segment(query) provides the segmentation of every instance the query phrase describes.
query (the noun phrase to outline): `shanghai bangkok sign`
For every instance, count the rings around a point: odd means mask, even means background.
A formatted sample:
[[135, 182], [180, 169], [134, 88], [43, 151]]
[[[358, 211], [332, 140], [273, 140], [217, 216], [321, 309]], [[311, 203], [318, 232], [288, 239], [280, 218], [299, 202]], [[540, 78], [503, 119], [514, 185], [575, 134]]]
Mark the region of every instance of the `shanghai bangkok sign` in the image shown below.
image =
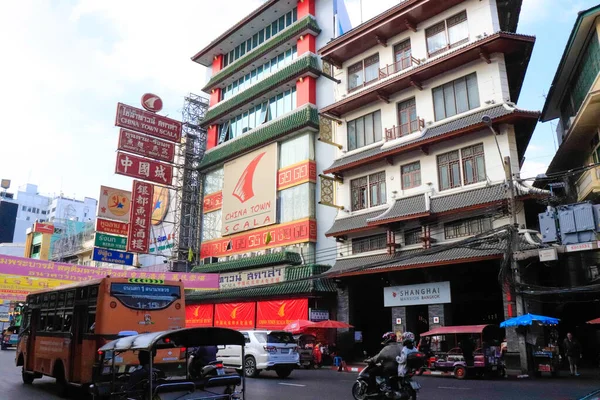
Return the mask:
[[95, 241], [94, 246], [97, 247], [105, 248], [109, 249], [125, 251], [126, 250], [127, 238], [119, 236], [107, 234], [99, 233], [95, 233]]

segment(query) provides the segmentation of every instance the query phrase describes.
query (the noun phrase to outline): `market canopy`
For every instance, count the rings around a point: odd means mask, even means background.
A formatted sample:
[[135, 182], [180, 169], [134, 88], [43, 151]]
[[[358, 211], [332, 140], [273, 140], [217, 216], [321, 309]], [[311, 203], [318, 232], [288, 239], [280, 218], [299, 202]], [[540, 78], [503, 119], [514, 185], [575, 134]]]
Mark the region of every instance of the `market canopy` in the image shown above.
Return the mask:
[[344, 322], [331, 320], [326, 320], [315, 323], [309, 328], [318, 329], [316, 328], [331, 329], [335, 329], [352, 328], [353, 326]]
[[421, 337], [426, 336], [438, 336], [450, 334], [481, 334], [486, 327], [491, 325], [469, 325], [467, 326], [446, 326], [438, 327], [426, 332], [420, 334]]
[[529, 326], [535, 322], [541, 325], [557, 325], [560, 320], [556, 318], [537, 315], [531, 314], [527, 314], [509, 319], [501, 323], [500, 327], [504, 328], [506, 327]]
[[587, 320], [587, 324], [597, 325], [600, 324], [600, 318], [598, 318], [588, 321]]

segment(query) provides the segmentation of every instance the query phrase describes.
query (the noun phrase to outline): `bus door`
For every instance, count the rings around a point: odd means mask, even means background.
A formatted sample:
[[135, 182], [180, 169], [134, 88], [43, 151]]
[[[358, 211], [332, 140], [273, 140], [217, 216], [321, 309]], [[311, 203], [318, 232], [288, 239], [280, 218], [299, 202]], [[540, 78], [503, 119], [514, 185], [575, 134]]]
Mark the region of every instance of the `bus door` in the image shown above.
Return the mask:
[[41, 312], [39, 308], [31, 309], [31, 313], [29, 327], [29, 331], [26, 346], [25, 365], [25, 369], [29, 371], [33, 371], [35, 363], [34, 359], [35, 355], [35, 350], [36, 332], [38, 331], [40, 324], [40, 318]]
[[83, 353], [83, 343], [84, 333], [87, 332], [88, 307], [85, 305], [76, 305], [73, 310], [71, 333], [72, 333], [70, 347], [69, 371], [68, 376], [70, 377], [69, 381], [75, 382], [79, 382], [81, 377], [82, 359]]

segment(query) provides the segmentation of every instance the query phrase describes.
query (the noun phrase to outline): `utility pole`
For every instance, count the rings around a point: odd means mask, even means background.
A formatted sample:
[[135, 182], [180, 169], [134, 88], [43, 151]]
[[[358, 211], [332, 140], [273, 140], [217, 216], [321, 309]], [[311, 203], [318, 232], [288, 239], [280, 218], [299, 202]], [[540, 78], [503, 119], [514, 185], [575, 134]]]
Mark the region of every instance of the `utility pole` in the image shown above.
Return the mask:
[[[511, 269], [514, 275], [514, 280], [517, 286], [520, 286], [521, 280], [521, 275], [518, 262], [514, 257], [515, 253], [519, 251], [519, 226], [517, 220], [515, 193], [514, 183], [512, 173], [512, 169], [509, 155], [505, 156], [503, 160], [506, 181], [508, 185], [509, 197], [509, 209], [512, 224], [510, 232], [511, 232]], [[527, 348], [524, 334], [517, 334], [518, 346], [521, 370], [522, 374], [527, 374], [528, 371]], [[515, 299], [517, 316], [524, 315], [523, 299], [518, 290], [515, 290]]]

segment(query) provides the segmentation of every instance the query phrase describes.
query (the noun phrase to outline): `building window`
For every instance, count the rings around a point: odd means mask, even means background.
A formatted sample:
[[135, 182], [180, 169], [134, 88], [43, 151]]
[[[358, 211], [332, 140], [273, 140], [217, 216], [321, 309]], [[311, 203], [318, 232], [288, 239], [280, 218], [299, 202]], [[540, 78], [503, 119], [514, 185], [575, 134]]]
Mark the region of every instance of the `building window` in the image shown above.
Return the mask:
[[402, 183], [402, 189], [404, 190], [420, 186], [421, 184], [421, 179], [420, 162], [418, 161], [403, 166], [401, 167]]
[[460, 162], [458, 149], [444, 154], [438, 155], [437, 158], [439, 181], [440, 191], [452, 188], [458, 187], [461, 185], [460, 170]]
[[411, 58], [412, 54], [411, 53], [411, 44], [410, 39], [408, 39], [394, 46], [395, 70], [397, 72], [406, 69], [412, 65]]
[[278, 205], [277, 209], [279, 214], [278, 223], [284, 223], [299, 220], [305, 218], [313, 218], [315, 215], [315, 183], [306, 183], [283, 190], [278, 193]]
[[384, 249], [386, 248], [387, 242], [387, 238], [386, 234], [381, 234], [377, 235], [355, 239], [352, 240], [352, 253], [355, 254]]
[[467, 42], [469, 37], [466, 11], [464, 11], [439, 23], [431, 27], [426, 29], [426, 36], [427, 48], [429, 56], [434, 55], [442, 51]]
[[398, 104], [398, 117], [400, 132], [400, 137], [410, 134], [419, 130], [419, 123], [416, 111], [416, 106], [415, 99], [413, 98], [402, 102]]
[[347, 124], [348, 146], [348, 150], [354, 150], [382, 140], [381, 110], [376, 112], [369, 114], [348, 122]]
[[204, 178], [204, 185], [203, 189], [204, 191], [204, 195], [206, 195], [218, 192], [222, 190], [224, 181], [224, 168], [219, 168], [219, 169], [211, 171], [206, 174]]
[[421, 228], [414, 228], [416, 229], [405, 230], [404, 233], [404, 244], [405, 246], [414, 245], [420, 244], [421, 242], [422, 231]]
[[354, 211], [377, 206], [383, 204], [387, 201], [386, 192], [386, 188], [385, 171], [384, 171], [367, 176], [351, 180], [350, 184], [351, 188], [352, 210]]
[[432, 89], [435, 117], [436, 121], [456, 115], [478, 107], [480, 106], [477, 79], [476, 74], [473, 73], [466, 76]]
[[32, 212], [32, 208], [30, 207], [28, 207], [27, 210], [27, 212]]
[[54, 212], [56, 211], [56, 207], [53, 207], [51, 211]]
[[222, 221], [222, 210], [218, 210], [211, 212], [203, 214], [202, 227], [202, 239], [203, 241], [216, 239], [221, 237]]
[[22, 206], [22, 211], [26, 211], [27, 209], [27, 207], [26, 206]]
[[367, 84], [379, 78], [379, 54], [377, 53], [349, 67], [348, 68], [348, 90], [351, 90]]
[[445, 224], [444, 227], [445, 238], [450, 239], [474, 235], [483, 233], [492, 229], [492, 220], [488, 217], [475, 217], [461, 220]]
[[462, 160], [464, 185], [466, 185], [486, 180], [485, 166], [484, 151], [483, 144], [476, 144], [478, 145], [471, 146], [461, 149], [461, 154]]
[[304, 134], [280, 143], [279, 150], [279, 168], [284, 168], [306, 160], [314, 160], [314, 147], [313, 140], [314, 136], [311, 134]]

